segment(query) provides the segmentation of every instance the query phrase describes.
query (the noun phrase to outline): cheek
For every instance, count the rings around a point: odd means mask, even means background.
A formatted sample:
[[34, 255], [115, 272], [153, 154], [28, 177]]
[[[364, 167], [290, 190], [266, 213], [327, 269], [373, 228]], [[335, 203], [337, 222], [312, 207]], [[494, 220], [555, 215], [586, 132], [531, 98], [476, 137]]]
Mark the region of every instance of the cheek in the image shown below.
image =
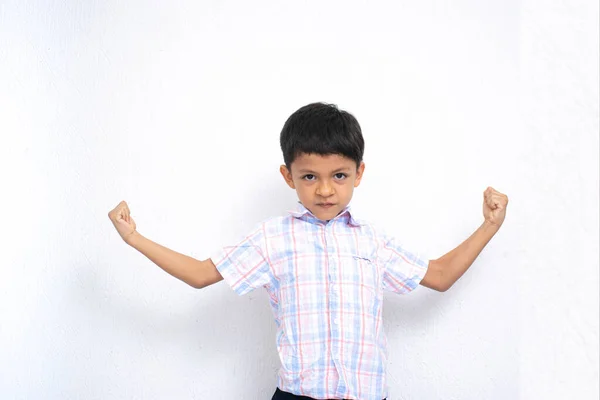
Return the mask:
[[345, 197], [347, 198], [352, 197], [354, 190], [355, 189], [353, 184], [352, 184], [345, 186], [343, 190], [342, 191]]
[[296, 190], [300, 196], [309, 196], [312, 190], [311, 187], [304, 182], [298, 182], [296, 185]]
[[352, 180], [348, 180], [343, 183], [344, 184], [339, 185], [340, 190], [347, 191], [351, 191], [354, 187], [354, 181]]

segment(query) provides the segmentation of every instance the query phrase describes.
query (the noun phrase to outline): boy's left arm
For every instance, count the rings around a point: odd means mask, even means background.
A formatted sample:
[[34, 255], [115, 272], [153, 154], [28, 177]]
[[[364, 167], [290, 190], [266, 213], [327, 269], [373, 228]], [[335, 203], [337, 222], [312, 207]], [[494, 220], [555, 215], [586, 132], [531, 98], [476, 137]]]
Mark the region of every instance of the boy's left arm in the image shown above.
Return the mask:
[[500, 228], [504, 220], [508, 201], [508, 197], [489, 186], [484, 193], [483, 212], [485, 219], [483, 223], [472, 235], [456, 248], [443, 256], [435, 260], [430, 260], [427, 271], [420, 284], [426, 287], [439, 291], [446, 291], [464, 274], [487, 244]]

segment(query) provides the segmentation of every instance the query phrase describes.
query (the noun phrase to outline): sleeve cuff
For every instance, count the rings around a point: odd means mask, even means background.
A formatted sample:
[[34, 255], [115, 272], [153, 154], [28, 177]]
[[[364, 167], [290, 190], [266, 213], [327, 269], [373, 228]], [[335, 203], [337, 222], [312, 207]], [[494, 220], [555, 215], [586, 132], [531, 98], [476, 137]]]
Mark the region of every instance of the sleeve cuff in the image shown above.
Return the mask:
[[225, 281], [237, 294], [241, 296], [247, 292], [244, 288], [243, 280], [241, 280], [235, 266], [231, 261], [227, 255], [225, 247], [214, 252], [210, 257], [215, 266]]

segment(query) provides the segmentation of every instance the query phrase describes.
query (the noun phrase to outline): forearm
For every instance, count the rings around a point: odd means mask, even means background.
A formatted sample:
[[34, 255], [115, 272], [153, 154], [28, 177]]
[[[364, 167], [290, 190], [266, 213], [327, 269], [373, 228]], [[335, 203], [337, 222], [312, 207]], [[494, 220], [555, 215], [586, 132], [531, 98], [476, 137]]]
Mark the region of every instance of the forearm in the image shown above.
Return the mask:
[[165, 247], [148, 239], [137, 232], [136, 232], [125, 242], [140, 252], [162, 269], [171, 275], [196, 288], [202, 287], [202, 280], [203, 262]]
[[470, 237], [457, 247], [442, 257], [438, 259], [441, 266], [441, 278], [443, 287], [446, 289], [452, 286], [468, 269], [473, 263], [483, 249], [491, 239], [498, 231], [500, 227], [485, 221]]

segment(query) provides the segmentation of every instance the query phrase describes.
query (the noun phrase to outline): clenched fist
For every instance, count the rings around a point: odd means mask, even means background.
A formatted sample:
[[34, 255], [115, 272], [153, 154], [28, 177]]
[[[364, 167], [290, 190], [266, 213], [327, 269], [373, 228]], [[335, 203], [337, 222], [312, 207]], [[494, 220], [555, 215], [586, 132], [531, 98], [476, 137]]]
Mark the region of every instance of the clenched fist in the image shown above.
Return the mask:
[[124, 241], [127, 242], [136, 232], [136, 225], [134, 221], [131, 217], [129, 207], [125, 201], [121, 201], [115, 208], [108, 213], [108, 215], [111, 221]]
[[500, 227], [505, 219], [507, 204], [508, 206], [508, 197], [491, 187], [488, 187], [484, 192], [483, 212], [485, 220], [495, 226]]

